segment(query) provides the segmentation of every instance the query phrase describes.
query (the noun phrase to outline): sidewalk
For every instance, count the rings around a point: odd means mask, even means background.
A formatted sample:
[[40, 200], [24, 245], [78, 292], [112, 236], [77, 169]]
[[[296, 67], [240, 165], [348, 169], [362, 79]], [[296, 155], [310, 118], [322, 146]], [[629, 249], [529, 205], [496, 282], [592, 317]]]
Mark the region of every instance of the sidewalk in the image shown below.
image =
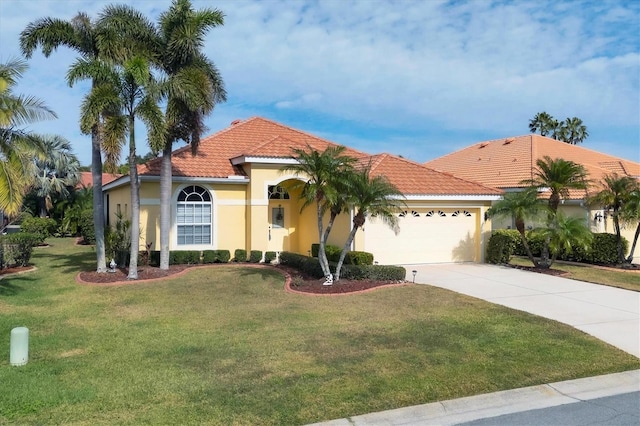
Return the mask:
[[604, 397], [640, 391], [640, 370], [626, 372], [541, 385], [432, 403], [317, 423], [309, 426], [347, 426], [402, 425], [406, 426], [415, 425], [452, 425], [475, 420], [530, 410], [551, 407]]

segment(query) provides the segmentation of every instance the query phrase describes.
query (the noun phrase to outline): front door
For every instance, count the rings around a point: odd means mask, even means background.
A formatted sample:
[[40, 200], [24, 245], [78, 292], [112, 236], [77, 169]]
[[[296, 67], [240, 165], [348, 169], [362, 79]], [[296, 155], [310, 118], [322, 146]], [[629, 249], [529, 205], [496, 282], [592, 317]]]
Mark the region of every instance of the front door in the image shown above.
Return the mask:
[[290, 250], [290, 246], [289, 223], [290, 221], [288, 208], [281, 202], [275, 200], [269, 202], [269, 224], [268, 251], [274, 251], [278, 252]]

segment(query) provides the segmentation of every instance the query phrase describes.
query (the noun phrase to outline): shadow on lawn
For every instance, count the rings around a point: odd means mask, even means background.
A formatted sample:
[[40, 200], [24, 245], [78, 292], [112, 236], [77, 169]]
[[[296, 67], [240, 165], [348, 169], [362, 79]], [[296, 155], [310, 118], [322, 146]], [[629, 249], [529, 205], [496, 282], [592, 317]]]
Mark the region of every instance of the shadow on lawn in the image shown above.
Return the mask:
[[76, 274], [83, 271], [90, 271], [96, 269], [96, 263], [95, 252], [91, 251], [74, 253], [58, 253], [47, 250], [43, 250], [37, 254], [37, 257], [45, 262], [49, 263], [48, 267], [53, 268], [61, 268], [57, 270], [63, 273]]
[[25, 291], [27, 286], [32, 282], [35, 281], [34, 279], [24, 275], [15, 275], [11, 276], [5, 276], [0, 279], [0, 296], [14, 296], [21, 292]]

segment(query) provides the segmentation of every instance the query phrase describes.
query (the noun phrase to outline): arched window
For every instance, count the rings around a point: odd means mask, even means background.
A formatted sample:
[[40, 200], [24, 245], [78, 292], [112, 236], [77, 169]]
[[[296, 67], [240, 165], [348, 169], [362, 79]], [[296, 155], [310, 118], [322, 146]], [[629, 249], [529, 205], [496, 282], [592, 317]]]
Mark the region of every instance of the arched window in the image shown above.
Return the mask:
[[195, 185], [186, 187], [179, 193], [177, 201], [177, 245], [211, 244], [212, 238], [211, 232], [212, 226], [212, 208], [211, 197], [208, 191], [204, 188]]
[[287, 190], [279, 185], [271, 185], [269, 186], [268, 187], [268, 198], [271, 199], [290, 199], [289, 192], [288, 194]]

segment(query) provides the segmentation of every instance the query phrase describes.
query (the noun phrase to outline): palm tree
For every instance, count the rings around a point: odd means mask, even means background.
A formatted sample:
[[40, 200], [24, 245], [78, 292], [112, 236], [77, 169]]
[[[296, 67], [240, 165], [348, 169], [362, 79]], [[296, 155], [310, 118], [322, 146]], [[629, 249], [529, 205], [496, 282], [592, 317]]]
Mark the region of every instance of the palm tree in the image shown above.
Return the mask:
[[20, 126], [44, 119], [56, 118], [56, 114], [41, 101], [33, 97], [13, 94], [12, 89], [27, 68], [26, 62], [19, 60], [12, 60], [0, 65], [0, 207], [6, 215], [14, 215], [19, 212], [26, 192], [34, 177], [32, 158], [39, 152], [39, 141], [37, 137], [20, 128]]
[[631, 192], [637, 187], [637, 183], [635, 179], [629, 176], [619, 176], [615, 173], [604, 177], [604, 181], [603, 188], [593, 196], [589, 198], [588, 203], [592, 205], [596, 205], [611, 211], [617, 243], [617, 256], [620, 264], [625, 263], [621, 232], [621, 214]]
[[[101, 43], [109, 42], [108, 34], [101, 33], [89, 16], [81, 12], [69, 21], [53, 18], [42, 18], [30, 23], [22, 32], [20, 38], [20, 45], [22, 52], [27, 58], [31, 57], [35, 49], [40, 45], [43, 53], [47, 57], [60, 46], [65, 46], [74, 50], [80, 55], [77, 61], [95, 64], [108, 59], [108, 52], [100, 47]], [[93, 216], [96, 240], [97, 272], [106, 272], [104, 236], [104, 204], [102, 192], [102, 169], [100, 120], [96, 120], [88, 131], [91, 135], [92, 153], [93, 211]], [[92, 86], [96, 85], [99, 81], [100, 76], [96, 74], [92, 79]], [[102, 69], [98, 65], [95, 69]]]
[[396, 234], [399, 230], [397, 213], [404, 204], [402, 200], [403, 195], [384, 175], [370, 176], [370, 165], [361, 170], [352, 174], [349, 187], [349, 198], [355, 213], [352, 228], [344, 245], [335, 271], [335, 280], [339, 281], [342, 266], [346, 255], [355, 237], [356, 232], [364, 226], [367, 217], [374, 216], [392, 228]]
[[583, 123], [582, 120], [576, 117], [571, 118], [567, 118], [563, 123], [563, 138], [557, 138], [571, 144], [575, 145], [583, 142], [589, 135], [586, 127]]
[[[552, 221], [556, 214], [561, 200], [568, 198], [570, 194], [570, 190], [586, 190], [589, 183], [587, 179], [587, 173], [583, 166], [573, 162], [559, 158], [555, 160], [546, 155], [543, 159], [538, 159], [536, 163], [537, 167], [533, 172], [533, 179], [521, 182], [533, 186], [541, 190], [550, 191], [548, 203], [549, 209], [548, 222]], [[546, 240], [542, 250], [539, 266], [545, 268], [550, 267], [549, 258], [549, 245], [550, 241]]]
[[547, 226], [548, 227], [537, 229], [534, 231], [542, 234], [548, 242], [552, 256], [547, 267], [551, 267], [560, 252], [571, 253], [574, 248], [578, 246], [586, 250], [589, 246], [593, 238], [593, 235], [588, 227], [584, 218], [572, 217], [565, 216], [562, 212], [557, 212]]
[[635, 250], [640, 234], [640, 185], [636, 182], [635, 188], [629, 193], [621, 213], [621, 219], [627, 223], [636, 223], [636, 229], [628, 257], [626, 259], [626, 263], [632, 264]]
[[33, 184], [33, 189], [38, 197], [39, 211], [40, 218], [48, 216], [49, 212], [53, 207], [53, 200], [52, 196], [57, 194], [65, 198], [70, 194], [68, 188], [73, 187], [78, 183], [80, 175], [79, 170], [80, 164], [77, 158], [72, 152], [72, 147], [69, 141], [59, 136], [47, 136], [40, 139], [41, 153], [34, 158], [37, 175]]
[[162, 151], [160, 187], [160, 269], [169, 269], [169, 235], [171, 209], [172, 169], [171, 156], [174, 142], [182, 140], [190, 144], [194, 155], [197, 151], [201, 135], [205, 131], [204, 118], [212, 112], [216, 104], [227, 100], [222, 78], [214, 64], [203, 53], [205, 35], [211, 29], [223, 24], [224, 13], [216, 9], [193, 10], [190, 0], [174, 0], [169, 10], [161, 14], [159, 21], [159, 35], [157, 41], [157, 52], [164, 72], [167, 76], [167, 103], [165, 113], [166, 130], [165, 142]]
[[529, 128], [532, 133], [535, 133], [539, 131], [540, 135], [545, 136], [549, 135], [553, 130], [555, 126], [553, 122], [557, 123], [550, 114], [544, 112], [540, 112], [535, 115], [533, 119], [530, 120], [529, 124]]
[[[346, 148], [342, 146], [329, 146], [322, 153], [308, 146], [308, 150], [298, 149], [293, 149], [294, 157], [298, 163], [285, 166], [280, 171], [287, 172], [293, 172], [295, 176], [303, 177], [305, 181], [299, 185], [301, 189], [301, 197], [303, 201], [302, 209], [314, 204], [316, 208], [319, 243], [318, 259], [328, 284], [332, 283], [333, 279], [325, 251], [326, 239], [333, 221], [344, 205], [345, 201], [342, 197], [343, 191], [339, 191], [337, 181], [346, 181], [342, 177], [351, 170], [356, 160], [352, 157], [343, 154]], [[328, 231], [323, 229], [323, 217], [327, 210], [331, 211], [330, 223], [327, 227]]]
[[515, 218], [515, 226], [520, 234], [522, 243], [529, 259], [537, 268], [538, 264], [531, 251], [526, 237], [525, 224], [525, 220], [536, 217], [543, 208], [539, 197], [537, 188], [533, 187], [529, 187], [523, 191], [506, 193], [503, 198], [491, 207], [487, 212], [489, 217], [500, 216], [506, 216]]

